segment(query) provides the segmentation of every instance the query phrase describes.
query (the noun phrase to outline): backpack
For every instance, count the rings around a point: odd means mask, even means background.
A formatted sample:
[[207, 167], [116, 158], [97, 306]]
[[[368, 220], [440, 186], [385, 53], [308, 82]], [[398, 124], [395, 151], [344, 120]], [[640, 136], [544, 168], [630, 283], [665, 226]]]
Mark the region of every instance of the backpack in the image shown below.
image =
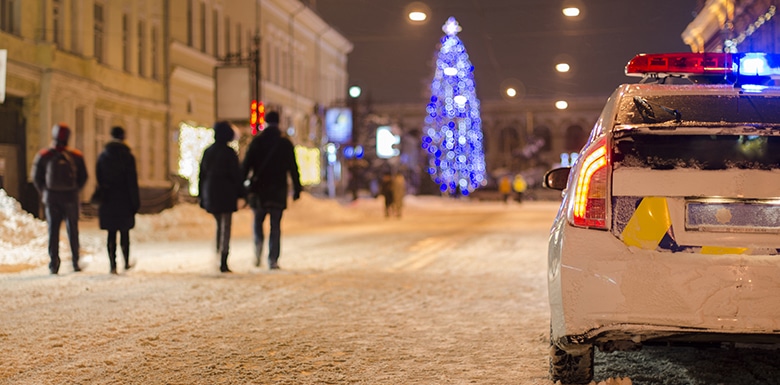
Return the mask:
[[45, 178], [46, 189], [53, 191], [72, 191], [78, 189], [77, 182], [77, 168], [75, 162], [70, 154], [66, 150], [61, 151], [53, 150], [53, 157], [46, 163]]

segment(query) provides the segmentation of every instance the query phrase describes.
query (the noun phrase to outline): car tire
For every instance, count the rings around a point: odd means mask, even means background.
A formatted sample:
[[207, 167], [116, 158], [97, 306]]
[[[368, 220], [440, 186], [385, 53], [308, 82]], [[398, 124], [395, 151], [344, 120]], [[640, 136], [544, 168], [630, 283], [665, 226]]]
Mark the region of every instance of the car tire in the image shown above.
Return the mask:
[[564, 349], [551, 342], [550, 349], [550, 376], [553, 382], [559, 381], [563, 384], [587, 384], [592, 381], [594, 373], [594, 348], [592, 344], [585, 344], [571, 345]]

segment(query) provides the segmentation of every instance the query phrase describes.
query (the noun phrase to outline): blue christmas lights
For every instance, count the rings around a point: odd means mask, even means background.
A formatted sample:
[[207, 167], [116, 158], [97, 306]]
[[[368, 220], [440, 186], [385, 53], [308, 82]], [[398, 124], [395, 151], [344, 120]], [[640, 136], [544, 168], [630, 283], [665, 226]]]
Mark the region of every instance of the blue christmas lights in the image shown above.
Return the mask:
[[424, 123], [422, 147], [428, 154], [429, 162], [428, 172], [443, 193], [468, 195], [476, 189], [486, 184], [486, 169], [482, 142], [483, 136], [481, 128], [480, 103], [476, 96], [473, 67], [469, 60], [465, 47], [457, 35], [461, 28], [453, 17], [449, 17], [442, 29], [446, 34], [440, 39], [441, 47], [437, 58], [434, 78], [431, 84], [431, 97], [426, 109], [427, 114]]

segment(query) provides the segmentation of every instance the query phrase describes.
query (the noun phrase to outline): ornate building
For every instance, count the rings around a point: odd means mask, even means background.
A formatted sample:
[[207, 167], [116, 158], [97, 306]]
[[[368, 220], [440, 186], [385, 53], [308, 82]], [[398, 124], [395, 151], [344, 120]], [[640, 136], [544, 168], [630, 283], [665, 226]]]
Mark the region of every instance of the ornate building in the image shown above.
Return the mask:
[[[94, 165], [112, 125], [123, 125], [128, 133], [127, 141], [136, 156], [144, 206], [148, 210], [155, 210], [171, 203], [172, 177], [180, 173], [181, 127], [211, 127], [215, 119], [215, 69], [231, 58], [257, 59], [259, 97], [266, 105], [281, 112], [284, 124], [296, 144], [316, 148], [319, 144], [319, 107], [333, 104], [347, 86], [346, 58], [353, 46], [299, 0], [44, 0], [38, 1], [0, 0], [0, 48], [7, 51], [7, 71], [5, 101], [0, 106], [0, 187], [19, 200], [27, 211], [38, 212], [38, 197], [30, 182], [29, 169], [35, 153], [41, 148], [50, 145], [52, 124], [63, 121], [75, 129], [70, 143], [83, 151], [91, 178], [83, 193], [84, 200], [94, 187]], [[247, 121], [233, 122], [246, 133]], [[245, 109], [251, 109], [248, 94]]]
[[780, 33], [777, 22], [777, 6], [775, 0], [699, 0], [697, 15], [682, 34], [683, 41], [690, 46], [693, 52], [759, 52], [776, 53], [780, 52]]

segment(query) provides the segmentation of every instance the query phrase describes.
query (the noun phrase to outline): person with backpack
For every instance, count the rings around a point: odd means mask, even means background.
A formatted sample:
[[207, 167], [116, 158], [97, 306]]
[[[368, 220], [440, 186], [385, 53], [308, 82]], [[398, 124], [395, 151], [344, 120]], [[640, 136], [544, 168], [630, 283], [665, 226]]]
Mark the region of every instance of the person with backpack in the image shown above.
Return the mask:
[[107, 231], [107, 248], [110, 265], [110, 274], [117, 274], [116, 254], [117, 250], [117, 232], [119, 232], [121, 249], [124, 259], [124, 271], [131, 269], [130, 256], [130, 242], [129, 231], [135, 226], [135, 215], [140, 209], [140, 197], [135, 159], [128, 145], [124, 143], [125, 131], [120, 125], [111, 128], [110, 134], [113, 139], [107, 143], [98, 158], [96, 166], [96, 176], [98, 184], [98, 188], [101, 192], [101, 201], [98, 209], [99, 223], [100, 228]]
[[81, 271], [79, 264], [79, 233], [78, 224], [80, 204], [79, 192], [85, 184], [88, 177], [83, 156], [80, 150], [67, 147], [71, 131], [69, 127], [63, 123], [53, 125], [52, 132], [53, 143], [51, 148], [45, 148], [38, 152], [34, 158], [31, 171], [34, 186], [41, 196], [41, 200], [45, 207], [45, 215], [48, 226], [49, 240], [48, 251], [50, 259], [49, 267], [50, 273], [54, 275], [58, 274], [60, 265], [59, 248], [59, 241], [61, 224], [65, 220], [72, 256], [72, 265], [75, 272]]

